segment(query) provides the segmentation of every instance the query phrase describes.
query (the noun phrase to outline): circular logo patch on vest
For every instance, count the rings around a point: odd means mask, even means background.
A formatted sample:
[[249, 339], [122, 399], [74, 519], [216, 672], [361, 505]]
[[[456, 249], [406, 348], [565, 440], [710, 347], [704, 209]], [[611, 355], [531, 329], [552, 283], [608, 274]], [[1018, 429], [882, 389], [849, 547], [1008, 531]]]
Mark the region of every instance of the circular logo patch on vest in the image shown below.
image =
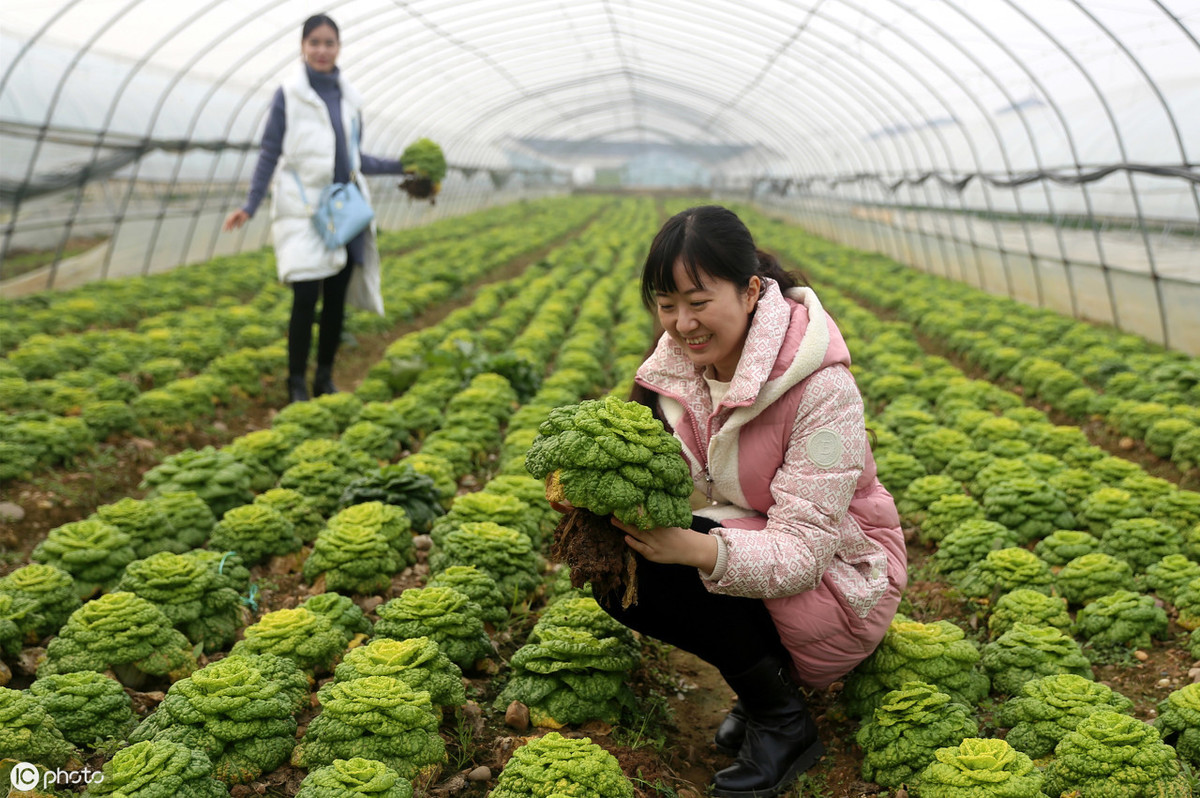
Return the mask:
[[839, 435], [831, 429], [820, 429], [811, 435], [806, 443], [807, 452], [811, 460], [817, 465], [824, 468], [832, 467], [840, 461], [843, 451], [843, 444]]

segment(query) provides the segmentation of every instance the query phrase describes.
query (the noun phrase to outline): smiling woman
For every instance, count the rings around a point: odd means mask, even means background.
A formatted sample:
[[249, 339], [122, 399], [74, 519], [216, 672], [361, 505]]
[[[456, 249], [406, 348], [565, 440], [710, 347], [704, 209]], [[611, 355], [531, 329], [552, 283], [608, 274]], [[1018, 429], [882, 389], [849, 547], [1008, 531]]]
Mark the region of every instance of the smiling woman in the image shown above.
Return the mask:
[[648, 405], [680, 441], [696, 487], [691, 525], [643, 530], [614, 520], [637, 557], [638, 603], [623, 608], [617, 595], [598, 596], [606, 610], [625, 625], [689, 651], [717, 667], [740, 699], [716, 734], [717, 747], [738, 755], [733, 765], [715, 774], [713, 796], [777, 796], [825, 753], [797, 684], [821, 690], [846, 674], [877, 646], [893, 617], [906, 581], [906, 552], [893, 499], [878, 481], [866, 431], [862, 399], [851, 375], [845, 342], [813, 291], [797, 285], [772, 256], [756, 248], [750, 232], [734, 213], [717, 205], [688, 209], [669, 220], [654, 239], [643, 271], [642, 297], [656, 311], [665, 333], [638, 372], [634, 399]]
[[[734, 214], [717, 206], [705, 206], [677, 215], [666, 224], [654, 241], [644, 270], [642, 291], [645, 304], [655, 306], [662, 328], [688, 352], [693, 364], [713, 369], [710, 378], [728, 383], [740, 358], [753, 311], [762, 292], [764, 276], [773, 278], [783, 291], [796, 286], [795, 279], [785, 273], [773, 257], [755, 247], [749, 232]], [[697, 226], [708, 232], [702, 236], [694, 232]]]

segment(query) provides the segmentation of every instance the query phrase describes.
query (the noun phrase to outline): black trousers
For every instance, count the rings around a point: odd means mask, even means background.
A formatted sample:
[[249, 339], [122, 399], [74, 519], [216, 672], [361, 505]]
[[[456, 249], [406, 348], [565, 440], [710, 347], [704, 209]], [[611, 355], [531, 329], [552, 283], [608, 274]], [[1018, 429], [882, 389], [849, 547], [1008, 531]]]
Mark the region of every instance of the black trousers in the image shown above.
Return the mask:
[[325, 279], [292, 282], [294, 296], [288, 334], [289, 375], [305, 375], [312, 339], [312, 327], [316, 314], [316, 307], [319, 297], [322, 303], [319, 327], [317, 355], [317, 365], [331, 367], [334, 361], [344, 325], [345, 299], [349, 282], [355, 263], [348, 258], [347, 265], [338, 273]]
[[[627, 609], [622, 609], [619, 593], [597, 598], [607, 613], [627, 627], [680, 648], [715, 666], [726, 676], [742, 673], [767, 657], [788, 657], [763, 600], [713, 593], [707, 590], [694, 567], [653, 563], [636, 554], [637, 562], [637, 602]], [[692, 528], [706, 533], [720, 524], [696, 516]]]

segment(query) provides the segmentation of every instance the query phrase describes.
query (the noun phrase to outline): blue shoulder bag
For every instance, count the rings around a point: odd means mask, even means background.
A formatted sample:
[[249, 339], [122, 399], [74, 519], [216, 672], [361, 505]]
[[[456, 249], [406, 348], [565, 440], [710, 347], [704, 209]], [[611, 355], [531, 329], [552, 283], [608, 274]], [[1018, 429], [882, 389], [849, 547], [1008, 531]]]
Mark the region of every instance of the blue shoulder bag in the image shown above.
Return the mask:
[[[333, 250], [344, 246], [365, 229], [374, 218], [374, 212], [354, 181], [356, 173], [352, 172], [347, 183], [333, 183], [322, 191], [312, 218], [314, 226], [328, 249]], [[357, 153], [358, 125], [356, 119], [352, 123], [350, 146]], [[297, 173], [293, 170], [293, 174], [301, 193], [301, 200], [308, 205], [306, 193]]]

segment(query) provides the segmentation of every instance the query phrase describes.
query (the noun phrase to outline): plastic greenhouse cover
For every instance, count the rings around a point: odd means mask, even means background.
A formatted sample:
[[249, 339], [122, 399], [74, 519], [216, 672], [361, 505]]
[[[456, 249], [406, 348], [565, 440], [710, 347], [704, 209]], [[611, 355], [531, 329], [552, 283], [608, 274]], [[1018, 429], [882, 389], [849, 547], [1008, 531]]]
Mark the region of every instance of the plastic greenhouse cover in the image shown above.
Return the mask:
[[[1079, 170], [1110, 163], [1192, 164], [1200, 151], [1199, 45], [1200, 10], [1189, 0], [871, 0], [614, 2], [543, 0], [335, 0], [319, 10], [310, 0], [56, 0], [6, 0], [0, 92], [0, 142], [4, 178], [46, 174], [100, 157], [126, 140], [220, 142], [250, 147], [258, 135], [271, 91], [297, 63], [300, 23], [313, 11], [326, 10], [342, 27], [341, 65], [366, 98], [366, 150], [393, 155], [419, 134], [439, 139], [457, 164], [500, 167], [524, 157], [563, 168], [612, 166], [655, 148], [708, 147], [729, 154], [702, 167], [727, 176], [904, 176], [934, 170], [947, 176]], [[1194, 182], [1116, 176], [1113, 191], [1096, 191], [1094, 213], [1130, 213], [1131, 187], [1145, 187], [1144, 215], [1190, 219], [1200, 214]], [[149, 159], [141, 177], [209, 175], [210, 158], [186, 149], [179, 155]], [[622, 144], [626, 156], [549, 154], [536, 145], [546, 141]], [[1004, 210], [1012, 202], [975, 182], [964, 190], [965, 201]], [[1059, 199], [1059, 211], [1083, 211], [1078, 190], [1046, 185], [1037, 191]], [[254, 159], [225, 157], [215, 177], [246, 176]], [[902, 202], [928, 193], [914, 188], [896, 196]], [[42, 126], [52, 137], [33, 145]]]

